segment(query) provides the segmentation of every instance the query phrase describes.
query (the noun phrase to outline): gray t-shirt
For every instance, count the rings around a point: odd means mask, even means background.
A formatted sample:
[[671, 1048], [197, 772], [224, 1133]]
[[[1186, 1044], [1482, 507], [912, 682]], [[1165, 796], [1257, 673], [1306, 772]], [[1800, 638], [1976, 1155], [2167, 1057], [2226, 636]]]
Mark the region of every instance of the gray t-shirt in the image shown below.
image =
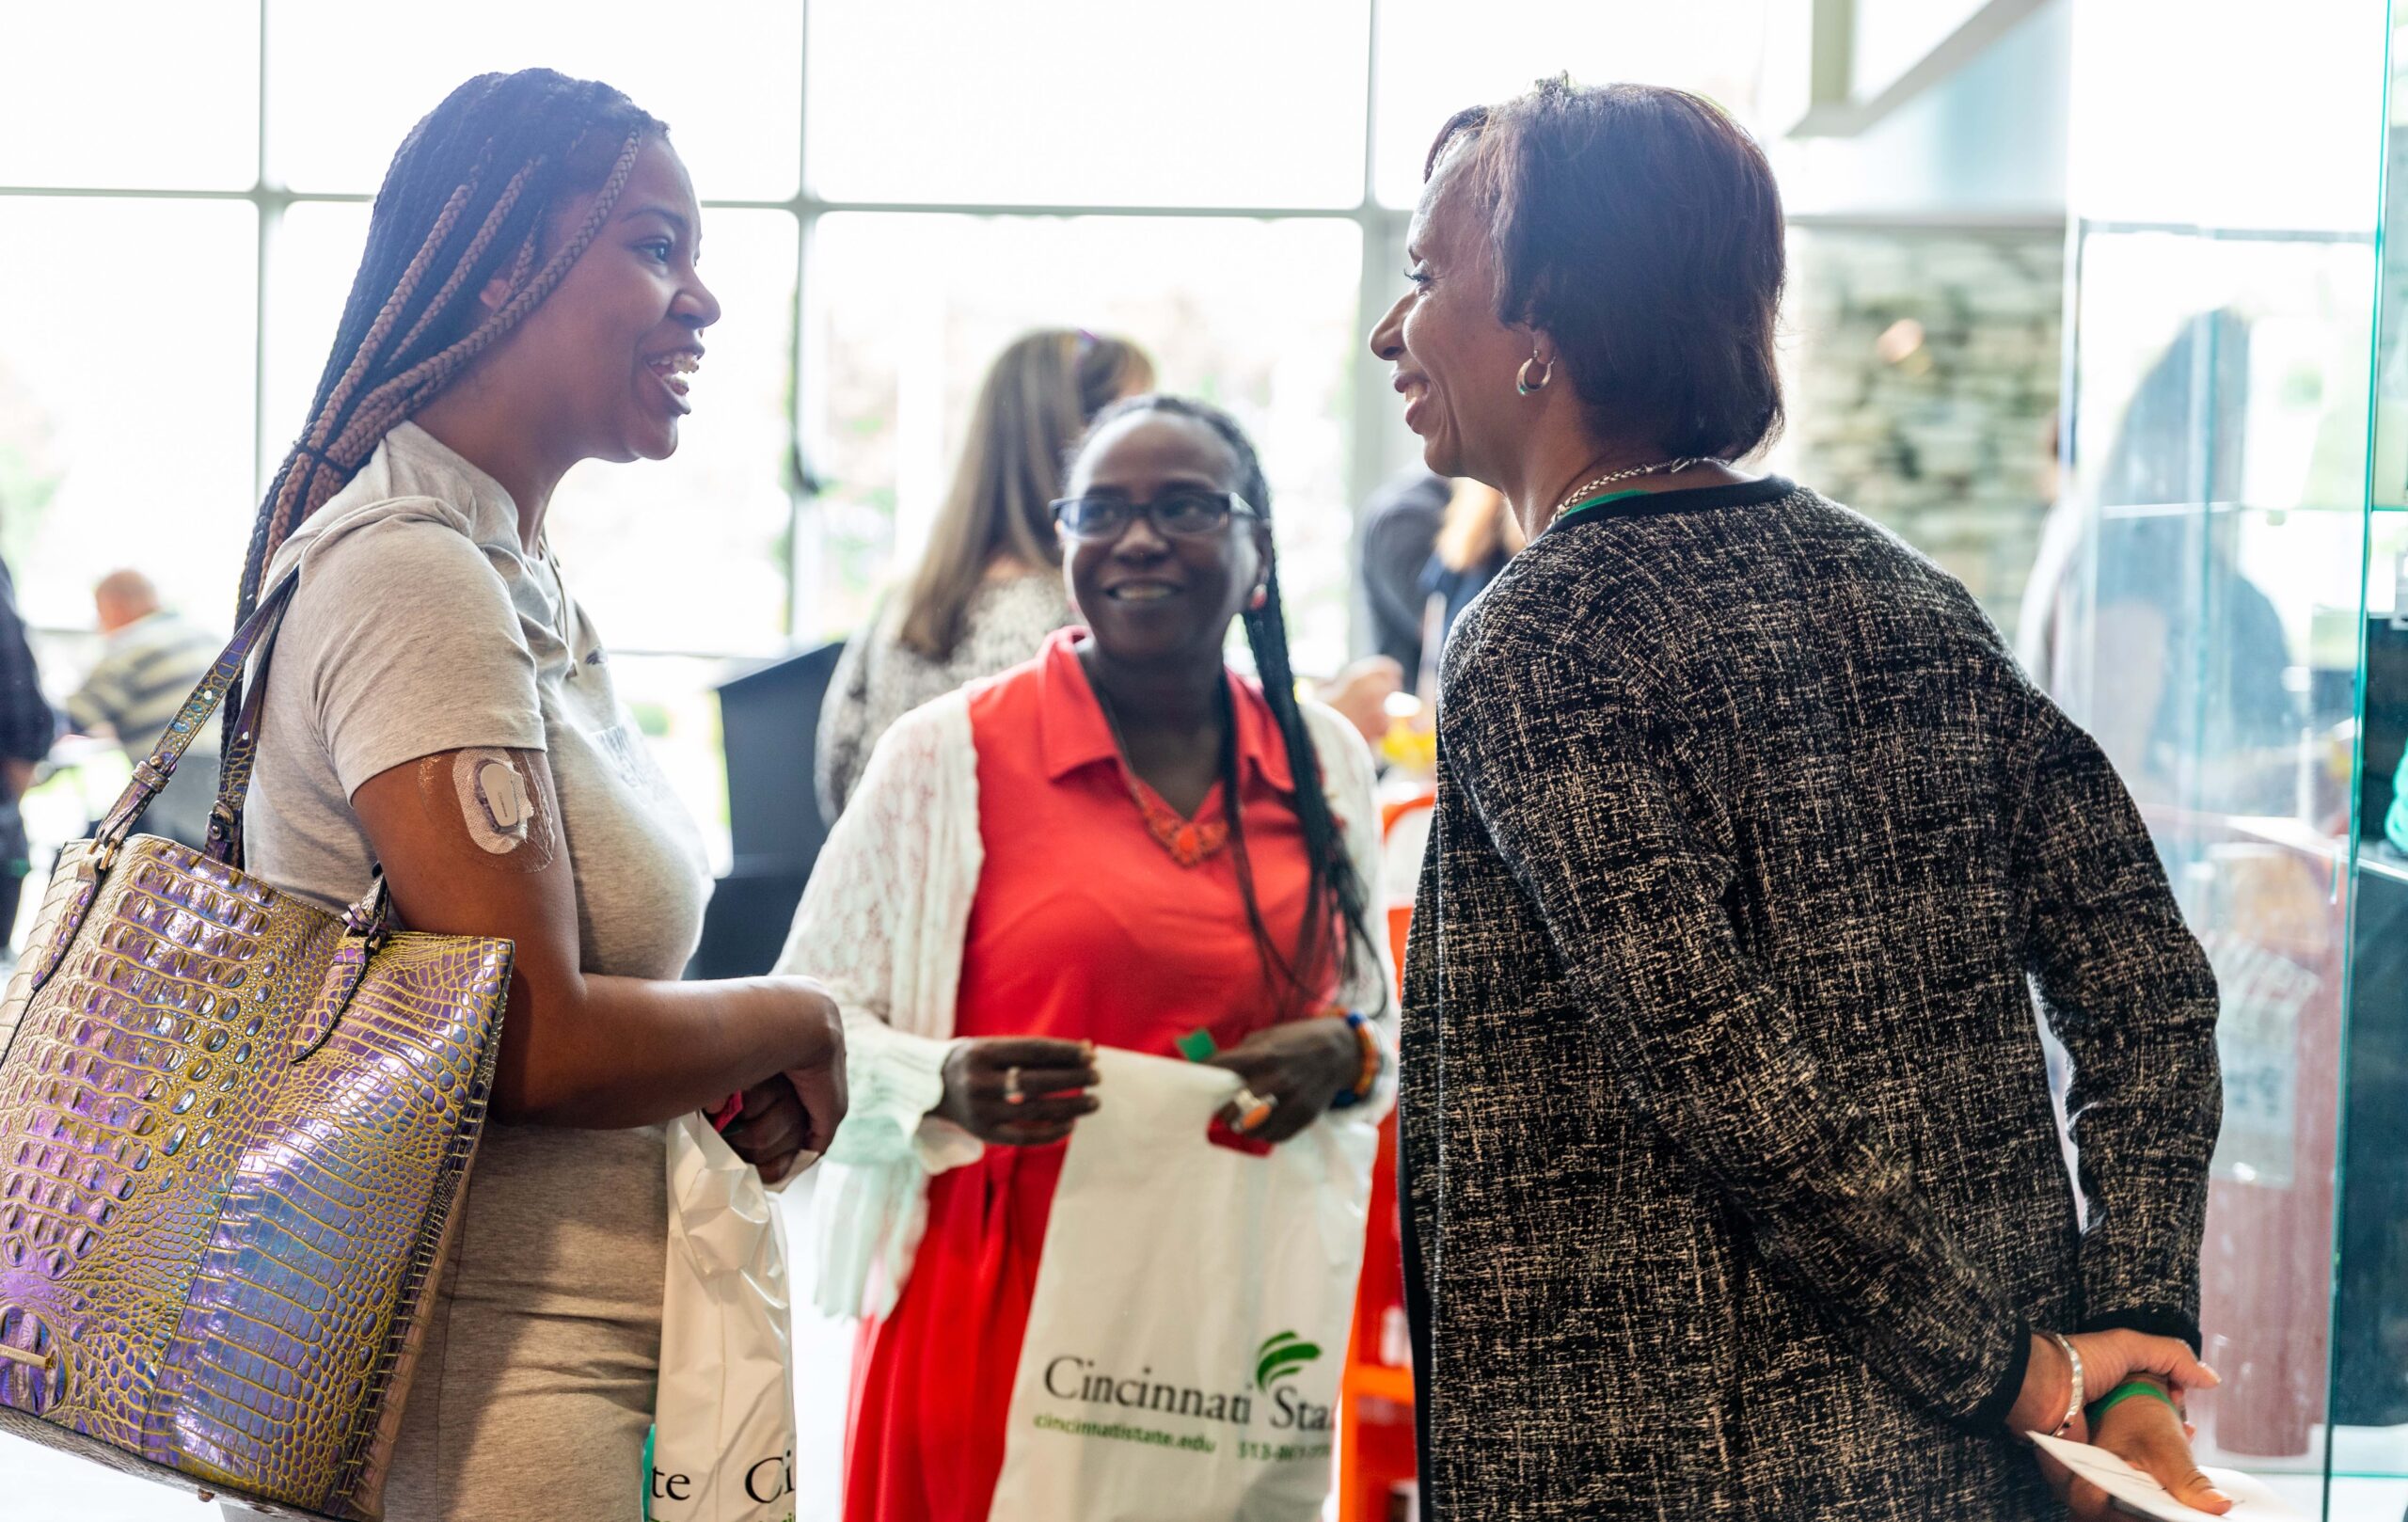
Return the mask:
[[[590, 973], [674, 979], [696, 943], [708, 884], [698, 837], [617, 699], [604, 648], [548, 558], [521, 548], [515, 510], [500, 485], [413, 423], [390, 434], [364, 468], [279, 551], [268, 580], [298, 563], [303, 575], [274, 650], [246, 827], [249, 868], [277, 887], [339, 910], [370, 885], [373, 855], [349, 799], [371, 777], [427, 754], [474, 746], [543, 750], [552, 771], [575, 883], [583, 969]], [[658, 1128], [607, 1132], [490, 1124], [475, 1162], [452, 1266], [433, 1314], [391, 1483], [392, 1517], [449, 1516], [466, 1497], [484, 1514], [600, 1514], [562, 1507], [562, 1464], [608, 1471], [610, 1497], [630, 1484], [643, 1424], [652, 1403], [666, 1228], [663, 1137]]]

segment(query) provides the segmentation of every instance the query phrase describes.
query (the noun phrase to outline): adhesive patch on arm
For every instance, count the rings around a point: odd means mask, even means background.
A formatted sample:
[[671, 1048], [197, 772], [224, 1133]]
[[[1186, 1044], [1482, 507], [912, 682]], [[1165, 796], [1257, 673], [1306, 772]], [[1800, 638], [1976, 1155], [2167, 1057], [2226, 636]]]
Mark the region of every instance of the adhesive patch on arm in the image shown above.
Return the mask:
[[456, 811], [469, 840], [480, 852], [528, 871], [540, 870], [553, 859], [556, 840], [543, 779], [535, 769], [543, 763], [539, 755], [492, 749], [468, 749], [452, 753], [446, 768], [441, 758], [430, 757], [421, 774], [421, 792], [430, 811]]

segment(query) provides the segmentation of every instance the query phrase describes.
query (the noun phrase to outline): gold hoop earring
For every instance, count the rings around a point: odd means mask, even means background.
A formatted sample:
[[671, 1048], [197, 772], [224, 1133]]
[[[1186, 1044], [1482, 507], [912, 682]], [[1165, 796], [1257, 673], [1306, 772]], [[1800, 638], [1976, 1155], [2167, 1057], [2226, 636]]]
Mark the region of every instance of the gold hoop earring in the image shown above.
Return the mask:
[[1553, 365], [1551, 360], [1545, 362], [1545, 372], [1535, 382], [1530, 378], [1531, 366], [1540, 363], [1539, 356], [1534, 352], [1532, 356], [1524, 361], [1517, 373], [1517, 395], [1526, 397], [1548, 385], [1552, 379]]

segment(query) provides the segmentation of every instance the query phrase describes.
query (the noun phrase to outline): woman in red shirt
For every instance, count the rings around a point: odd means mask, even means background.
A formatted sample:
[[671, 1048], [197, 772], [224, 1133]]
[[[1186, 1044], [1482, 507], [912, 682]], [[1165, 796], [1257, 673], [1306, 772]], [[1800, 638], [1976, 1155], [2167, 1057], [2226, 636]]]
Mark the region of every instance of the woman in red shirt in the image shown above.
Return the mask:
[[[882, 741], [806, 896], [785, 962], [821, 975], [847, 1011], [854, 1100], [823, 1200], [821, 1308], [864, 1314], [848, 1430], [847, 1516], [854, 1522], [984, 1522], [1003, 1460], [1006, 1419], [1064, 1145], [1080, 1118], [1106, 1102], [1089, 1060], [1097, 1044], [1168, 1056], [1207, 1052], [1244, 1082], [1222, 1122], [1258, 1144], [1291, 1138], [1338, 1103], [1374, 1097], [1386, 1047], [1370, 1018], [1310, 1018], [1344, 1008], [1387, 1016], [1386, 957], [1364, 927], [1378, 830], [1369, 753], [1343, 719], [1293, 698], [1262, 474], [1249, 440], [1226, 414], [1187, 399], [1146, 395], [1105, 411], [1076, 456], [1056, 515], [1070, 593], [1087, 626], [1055, 634], [1033, 662], [913, 712]], [[1242, 614], [1261, 685], [1225, 666], [1228, 628]]]

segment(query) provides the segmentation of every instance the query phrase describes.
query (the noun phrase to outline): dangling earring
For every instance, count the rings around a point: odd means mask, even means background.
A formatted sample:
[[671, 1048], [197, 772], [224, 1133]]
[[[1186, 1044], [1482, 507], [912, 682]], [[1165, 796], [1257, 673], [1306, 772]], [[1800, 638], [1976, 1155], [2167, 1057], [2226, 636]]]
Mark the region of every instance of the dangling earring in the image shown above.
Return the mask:
[[1253, 591], [1247, 602], [1247, 609], [1252, 611], [1259, 611], [1267, 606], [1268, 595], [1266, 586], [1258, 585]]
[[1534, 381], [1531, 377], [1531, 366], [1540, 363], [1539, 355], [1534, 351], [1531, 357], [1524, 361], [1517, 373], [1517, 394], [1525, 397], [1543, 388], [1551, 382], [1553, 366], [1551, 360], [1546, 361], [1544, 373]]

